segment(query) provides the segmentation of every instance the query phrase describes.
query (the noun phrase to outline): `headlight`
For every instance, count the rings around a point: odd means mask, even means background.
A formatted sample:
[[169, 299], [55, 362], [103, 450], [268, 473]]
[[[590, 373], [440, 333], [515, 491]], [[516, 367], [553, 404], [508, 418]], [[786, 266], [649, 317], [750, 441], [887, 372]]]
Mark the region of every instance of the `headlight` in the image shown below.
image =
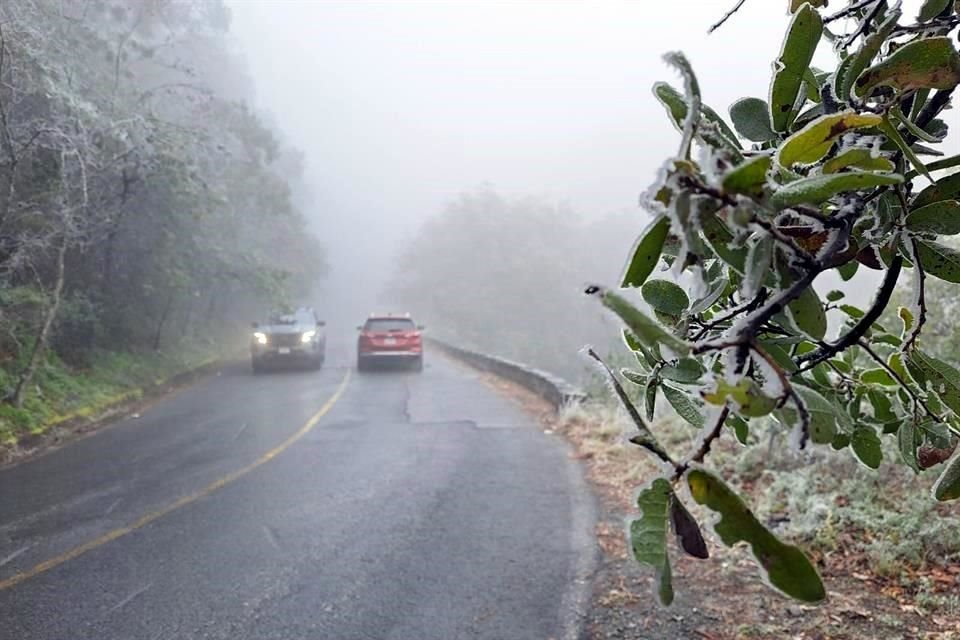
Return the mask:
[[301, 337], [301, 343], [308, 343], [314, 338], [316, 334], [316, 330], [311, 330], [303, 333]]
[[267, 337], [264, 333], [260, 332], [254, 332], [253, 336], [256, 342], [261, 345], [267, 345]]

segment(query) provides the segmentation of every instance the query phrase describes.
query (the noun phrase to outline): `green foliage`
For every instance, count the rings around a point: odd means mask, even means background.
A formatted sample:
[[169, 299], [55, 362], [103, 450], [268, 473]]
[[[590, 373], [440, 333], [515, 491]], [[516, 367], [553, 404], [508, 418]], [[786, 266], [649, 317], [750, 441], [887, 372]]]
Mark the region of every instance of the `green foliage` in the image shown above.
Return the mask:
[[669, 220], [664, 217], [653, 222], [641, 236], [634, 250], [621, 282], [622, 287], [635, 287], [640, 286], [644, 283], [658, 263], [669, 229]]
[[[823, 21], [820, 3], [796, 3], [765, 101], [754, 98], [739, 99], [729, 110], [735, 131], [752, 145], [742, 146], [701, 102], [696, 76], [680, 53], [668, 57], [684, 78], [684, 93], [660, 83], [654, 92], [683, 136], [676, 157], [668, 159], [644, 200], [660, 231], [652, 243], [645, 232], [632, 259], [642, 277], [625, 279], [623, 285], [637, 287], [660, 321], [647, 317], [624, 296], [596, 286], [588, 289], [630, 329], [627, 347], [636, 352], [637, 368], [627, 380], [642, 385], [649, 410], [660, 391], [677, 415], [703, 431], [700, 441], [683, 458], [661, 444], [656, 430], [646, 425], [642, 440], [633, 440], [673, 469], [665, 479], [687, 482], [694, 500], [721, 514], [716, 531], [724, 543], [748, 542], [775, 588], [801, 600], [821, 601], [825, 589], [800, 549], [779, 542], [721, 480], [700, 467], [728, 427], [743, 444], [762, 420], [792, 433], [791, 441], [803, 448], [812, 442], [873, 470], [893, 461], [921, 474], [953, 457], [936, 486], [935, 498], [949, 500], [960, 498], [960, 466], [954, 454], [960, 437], [960, 371], [921, 348], [929, 329], [927, 288], [960, 282], [960, 251], [942, 240], [960, 232], [960, 172], [940, 176], [926, 187], [917, 177], [960, 166], [960, 157], [924, 164], [918, 156], [935, 153], [947, 137], [946, 124], [938, 118], [960, 80], [960, 58], [950, 35], [959, 25], [948, 5], [930, 1], [921, 8], [922, 28], [904, 27], [896, 2], [850, 7], [847, 21]], [[863, 309], [843, 302], [844, 291], [829, 292], [826, 305], [812, 285], [821, 275], [834, 273], [845, 282], [857, 276], [859, 264], [884, 273], [872, 305]], [[812, 56], [823, 38], [834, 42], [840, 58], [831, 72], [810, 68]], [[886, 312], [899, 282], [909, 276], [914, 282], [910, 299], [892, 321]], [[648, 281], [652, 260], [672, 270], [669, 280]], [[937, 300], [957, 311], [952, 288]], [[630, 393], [618, 394], [633, 416]]]
[[720, 519], [714, 526], [715, 531], [725, 545], [730, 546], [742, 541], [749, 544], [758, 563], [766, 572], [771, 585], [788, 595], [807, 602], [818, 602], [826, 597], [825, 589], [816, 571], [800, 549], [780, 541], [761, 524], [738, 496], [719, 478], [701, 469], [694, 469], [687, 473], [687, 481], [693, 500], [720, 514]]
[[670, 563], [666, 547], [669, 522], [668, 517], [670, 503], [673, 499], [673, 492], [668, 481], [657, 477], [649, 487], [641, 491], [636, 500], [642, 516], [630, 523], [630, 536], [631, 546], [635, 559], [639, 562], [653, 567], [656, 573], [656, 592], [661, 604], [668, 605], [672, 603], [674, 596]]

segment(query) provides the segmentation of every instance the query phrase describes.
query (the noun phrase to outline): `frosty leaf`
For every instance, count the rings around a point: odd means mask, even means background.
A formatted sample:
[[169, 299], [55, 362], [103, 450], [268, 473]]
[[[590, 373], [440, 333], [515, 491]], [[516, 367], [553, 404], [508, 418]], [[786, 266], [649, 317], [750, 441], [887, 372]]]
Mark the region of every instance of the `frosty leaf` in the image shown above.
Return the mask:
[[856, 428], [851, 437], [851, 448], [858, 459], [869, 468], [876, 469], [880, 466], [882, 459], [881, 441], [875, 430], [867, 426]]
[[758, 292], [769, 274], [774, 252], [774, 242], [771, 236], [765, 235], [759, 237], [750, 244], [745, 268], [746, 272], [741, 286], [742, 296], [747, 299], [753, 298]]
[[919, 473], [921, 469], [918, 463], [917, 456], [917, 448], [920, 444], [919, 435], [912, 421], [908, 420], [904, 420], [898, 429], [897, 436], [898, 449], [905, 464], [912, 469], [915, 473]]
[[840, 193], [852, 191], [858, 191], [879, 186], [900, 184], [904, 181], [903, 176], [896, 174], [880, 174], [858, 171], [853, 171], [845, 173], [814, 176], [801, 179], [790, 183], [782, 187], [774, 193], [770, 200], [770, 205], [776, 209], [783, 209], [802, 204], [820, 204]]
[[796, 164], [812, 164], [823, 158], [840, 136], [851, 129], [876, 126], [883, 120], [880, 116], [873, 114], [859, 114], [851, 110], [839, 113], [821, 116], [787, 138], [778, 149], [776, 159], [781, 166], [790, 167]]
[[[915, 198], [911, 204], [912, 209], [919, 208], [935, 202], [946, 200], [951, 200], [960, 199], [960, 172], [956, 172], [938, 180], [921, 191]], [[930, 168], [934, 168], [932, 164]]]
[[840, 300], [845, 297], [845, 292], [838, 290], [832, 290], [826, 295], [828, 302], [835, 302]]
[[774, 64], [774, 75], [770, 90], [770, 100], [771, 123], [773, 131], [782, 132], [787, 131], [792, 120], [793, 111], [805, 75], [821, 37], [823, 29], [822, 19], [817, 11], [808, 5], [804, 5], [793, 16], [778, 59]]
[[668, 218], [664, 216], [651, 223], [640, 237], [633, 251], [631, 259], [628, 264], [621, 282], [621, 287], [636, 287], [643, 284], [655, 267], [660, 257], [670, 226]]
[[705, 370], [698, 360], [691, 358], [681, 358], [675, 363], [664, 365], [660, 370], [660, 376], [669, 380], [685, 384], [692, 384], [698, 382]]
[[836, 268], [843, 281], [848, 281], [856, 275], [858, 269], [859, 263], [853, 260]]
[[656, 279], [645, 282], [641, 289], [641, 294], [644, 300], [655, 310], [670, 316], [679, 316], [689, 307], [689, 300], [684, 290], [676, 284], [666, 280]]
[[767, 173], [773, 161], [769, 155], [760, 155], [739, 165], [725, 175], [721, 185], [725, 192], [731, 194], [741, 194], [757, 198], [762, 197], [767, 178]]
[[739, 273], [743, 275], [747, 254], [747, 249], [742, 247], [735, 247], [731, 246], [733, 235], [716, 215], [709, 215], [700, 221], [704, 236], [711, 248], [722, 261]]
[[668, 331], [664, 327], [641, 312], [622, 296], [597, 286], [592, 286], [587, 289], [587, 294], [594, 294], [599, 296], [603, 305], [615, 313], [626, 325], [632, 333], [644, 343], [651, 345], [658, 344], [666, 347], [679, 355], [686, 355], [690, 349], [690, 345]]
[[868, 95], [877, 86], [889, 86], [901, 92], [923, 88], [932, 88], [944, 90], [953, 89], [960, 81], [960, 58], [948, 37], [930, 37], [909, 42], [896, 50], [889, 57], [865, 71], [855, 82], [855, 91], [858, 96]]
[[770, 109], [766, 102], [760, 98], [746, 97], [738, 100], [732, 104], [729, 110], [731, 119], [738, 134], [742, 137], [753, 142], [764, 142], [775, 139], [777, 135], [771, 127]]
[[939, 501], [945, 501], [954, 500], [960, 498], [960, 455], [956, 455], [938, 479], [933, 488], [933, 495]]
[[877, 171], [892, 172], [895, 168], [894, 163], [885, 157], [875, 155], [868, 149], [857, 148], [848, 150], [825, 162], [821, 170], [823, 174], [831, 174], [847, 168], [854, 168], [869, 171]]
[[913, 375], [926, 383], [948, 407], [955, 412], [960, 413], [960, 372], [949, 364], [931, 356], [918, 349], [910, 353], [908, 365], [912, 374], [915, 370], [919, 375]]
[[733, 402], [733, 407], [742, 415], [750, 417], [758, 417], [767, 415], [775, 409], [777, 404], [777, 399], [765, 395], [755, 381], [749, 378], [743, 378], [736, 384], [731, 384], [724, 379], [717, 379], [714, 390], [703, 392], [703, 398], [707, 403], [718, 406], [723, 406], [729, 401]]
[[897, 24], [901, 15], [901, 11], [893, 11], [874, 32], [867, 37], [860, 49], [845, 60], [838, 75], [838, 87], [839, 97], [845, 101], [850, 99], [850, 94], [856, 80], [870, 64], [880, 51], [881, 47]]
[[905, 228], [914, 232], [942, 235], [955, 235], [960, 233], [960, 203], [956, 200], [948, 200], [933, 203], [913, 210], [907, 217], [905, 221]]
[[921, 6], [917, 19], [920, 22], [925, 22], [933, 19], [943, 12], [955, 0], [925, 0]]
[[861, 381], [867, 384], [875, 384], [893, 386], [897, 384], [896, 382], [884, 368], [873, 368], [862, 371], [860, 375]]
[[696, 301], [691, 305], [689, 313], [692, 315], [700, 314], [713, 306], [716, 301], [723, 295], [729, 285], [729, 281], [725, 278], [720, 278], [703, 298]]
[[960, 283], [960, 252], [952, 248], [927, 240], [918, 238], [916, 242], [916, 256], [924, 270], [928, 274], [949, 282]]
[[659, 601], [664, 605], [671, 604], [674, 597], [670, 564], [666, 545], [668, 522], [668, 510], [674, 495], [669, 482], [666, 478], [655, 478], [649, 486], [640, 492], [636, 501], [642, 514], [640, 518], [632, 521], [630, 525], [630, 540], [632, 552], [637, 562], [651, 566], [656, 574], [655, 587]]
[[719, 478], [701, 469], [694, 469], [687, 473], [687, 481], [692, 496], [696, 502], [720, 514], [720, 519], [714, 526], [715, 532], [728, 547], [742, 541], [750, 545], [756, 560], [765, 571], [771, 584], [785, 594], [802, 601], [815, 602], [823, 600], [826, 596], [823, 585], [815, 569], [800, 549], [782, 542], [761, 524], [738, 496]]
[[879, 127], [891, 142], [893, 142], [901, 151], [918, 173], [930, 179], [932, 179], [927, 168], [917, 155], [912, 147], [900, 134], [896, 126], [891, 123], [885, 116]]
[[704, 426], [705, 420], [700, 408], [691, 398], [689, 393], [675, 387], [663, 383], [661, 390], [666, 398], [677, 414], [687, 422], [695, 427], [700, 428]]
[[819, 340], [824, 337], [827, 327], [827, 319], [824, 307], [813, 287], [809, 286], [796, 298], [787, 305], [787, 313], [792, 322], [801, 332], [809, 337]]
[[[666, 82], [659, 82], [654, 85], [653, 91], [655, 96], [666, 109], [674, 125], [681, 131], [688, 112], [688, 106], [687, 101], [682, 94]], [[705, 121], [715, 125], [722, 136], [727, 139], [730, 144], [739, 149], [736, 136], [720, 115], [707, 105], [701, 105], [701, 112]]]
[[[813, 442], [819, 444], [828, 444], [832, 442], [837, 432], [838, 425], [848, 429], [850, 420], [844, 412], [813, 388], [807, 386], [794, 383], [793, 388], [802, 399], [810, 415], [810, 437]], [[777, 417], [784, 423], [791, 426], [797, 423], [799, 417], [795, 408], [788, 405], [777, 412]]]

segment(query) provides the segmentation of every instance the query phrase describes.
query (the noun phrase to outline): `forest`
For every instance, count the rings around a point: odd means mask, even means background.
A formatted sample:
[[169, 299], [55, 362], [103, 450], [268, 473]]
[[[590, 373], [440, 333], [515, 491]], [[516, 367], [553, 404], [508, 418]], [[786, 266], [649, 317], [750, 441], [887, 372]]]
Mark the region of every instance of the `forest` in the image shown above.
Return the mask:
[[[241, 56], [229, 41], [230, 11], [223, 3], [181, 0], [61, 2], [54, 0], [22, 0], [0, 3], [0, 394], [0, 436], [9, 439], [43, 415], [129, 382], [130, 367], [179, 367], [189, 355], [234, 341], [251, 319], [271, 305], [308, 296], [326, 270], [322, 247], [304, 217], [311, 198], [301, 179], [304, 157], [272, 127], [269, 119], [248, 107], [253, 90]], [[100, 368], [112, 370], [112, 378], [91, 383]]]

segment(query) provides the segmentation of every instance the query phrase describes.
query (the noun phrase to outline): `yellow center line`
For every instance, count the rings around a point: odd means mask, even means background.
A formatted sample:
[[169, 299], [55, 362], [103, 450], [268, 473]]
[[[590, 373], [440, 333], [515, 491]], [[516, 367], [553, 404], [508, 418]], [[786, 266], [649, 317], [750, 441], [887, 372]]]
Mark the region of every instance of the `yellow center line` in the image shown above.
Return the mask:
[[149, 524], [230, 484], [266, 463], [287, 449], [313, 429], [320, 420], [334, 405], [344, 392], [351, 377], [351, 370], [349, 369], [334, 393], [318, 411], [297, 431], [276, 447], [268, 451], [247, 466], [221, 477], [195, 493], [184, 496], [157, 510], [146, 514], [130, 524], [112, 530], [98, 537], [34, 566], [26, 571], [20, 572], [0, 581], [0, 591], [8, 589], [57, 567], [86, 553], [144, 527]]

